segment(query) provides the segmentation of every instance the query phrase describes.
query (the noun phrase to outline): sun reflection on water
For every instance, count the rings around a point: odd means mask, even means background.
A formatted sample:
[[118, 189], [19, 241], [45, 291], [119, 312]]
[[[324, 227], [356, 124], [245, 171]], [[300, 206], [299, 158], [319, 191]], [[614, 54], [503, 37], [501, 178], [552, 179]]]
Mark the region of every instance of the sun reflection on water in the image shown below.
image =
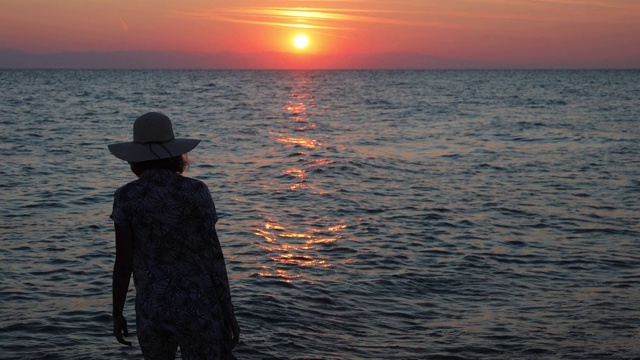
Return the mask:
[[292, 144], [303, 147], [309, 149], [313, 149], [319, 146], [321, 144], [317, 141], [319, 140], [311, 139], [301, 138], [285, 136], [281, 136], [278, 140], [278, 142], [283, 143], [287, 143]]
[[278, 278], [284, 282], [291, 283], [293, 278], [294, 279], [302, 277], [300, 274], [296, 275], [289, 274], [286, 270], [278, 269], [271, 271], [268, 266], [263, 266], [264, 271], [258, 272], [258, 276], [269, 278]]
[[322, 246], [333, 243], [342, 238], [341, 230], [347, 228], [347, 224], [339, 224], [322, 229], [314, 228], [302, 231], [291, 231], [271, 219], [267, 219], [261, 228], [255, 229], [254, 234], [265, 240], [257, 244], [260, 248], [268, 252], [268, 256], [272, 264], [262, 266], [263, 271], [259, 272], [260, 277], [277, 277], [284, 281], [289, 281], [300, 276], [291, 274], [296, 269], [312, 267], [317, 268], [327, 268], [335, 265], [326, 256], [318, 255], [317, 250]]
[[[264, 214], [266, 221], [254, 230], [254, 234], [262, 239], [255, 244], [265, 253], [267, 261], [262, 267], [258, 275], [262, 277], [276, 278], [281, 281], [288, 282], [310, 273], [311, 269], [321, 269], [333, 267], [335, 263], [327, 252], [322, 251], [342, 239], [344, 230], [347, 226], [342, 219], [337, 219], [333, 225], [326, 227], [320, 227], [300, 222], [299, 218], [288, 219], [289, 209], [283, 208], [276, 214]], [[312, 93], [313, 79], [307, 76], [300, 76], [296, 81], [294, 88], [283, 102], [282, 108], [286, 121], [281, 123], [284, 128], [270, 132], [276, 143], [283, 146], [283, 159], [294, 161], [284, 166], [272, 183], [276, 186], [270, 189], [278, 193], [292, 191], [298, 191], [312, 196], [326, 194], [327, 191], [318, 190], [317, 185], [314, 181], [315, 169], [335, 163], [335, 161], [321, 156], [325, 141], [321, 141], [317, 138], [319, 126], [312, 120], [315, 107], [315, 99]], [[286, 206], [295, 209], [300, 207], [296, 202], [299, 197], [291, 197]], [[291, 148], [303, 148], [294, 151], [296, 156], [291, 156]], [[282, 219], [282, 223], [274, 220], [275, 216]]]
[[[288, 101], [286, 105], [282, 108], [292, 114], [302, 114], [302, 115], [306, 114], [306, 107], [305, 103], [301, 102]], [[304, 117], [296, 117], [294, 120], [304, 121]]]
[[289, 186], [289, 189], [294, 191], [308, 188], [308, 187], [305, 183], [307, 179], [305, 170], [297, 168], [292, 168], [284, 171], [284, 175], [292, 177], [298, 180], [299, 181], [293, 184], [294, 185]]

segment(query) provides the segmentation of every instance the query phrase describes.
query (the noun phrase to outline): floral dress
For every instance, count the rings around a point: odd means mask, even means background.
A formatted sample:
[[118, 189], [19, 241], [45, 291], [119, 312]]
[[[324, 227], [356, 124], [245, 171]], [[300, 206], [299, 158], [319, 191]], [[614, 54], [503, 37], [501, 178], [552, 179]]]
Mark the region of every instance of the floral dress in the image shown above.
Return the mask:
[[231, 318], [233, 310], [225, 262], [215, 227], [218, 218], [209, 190], [203, 182], [186, 177], [169, 170], [157, 169], [145, 171], [140, 178], [118, 189], [115, 194], [111, 217], [116, 225], [129, 225], [133, 240], [133, 275], [136, 291], [136, 315], [137, 335], [145, 359], [171, 359], [175, 357], [176, 350], [179, 345], [183, 359], [234, 359], [231, 350]]

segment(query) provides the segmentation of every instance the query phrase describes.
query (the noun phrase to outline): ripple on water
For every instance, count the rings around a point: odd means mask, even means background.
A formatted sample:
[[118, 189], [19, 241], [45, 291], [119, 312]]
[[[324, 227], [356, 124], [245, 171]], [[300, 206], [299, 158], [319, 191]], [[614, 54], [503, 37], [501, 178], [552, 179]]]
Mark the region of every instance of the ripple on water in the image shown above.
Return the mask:
[[[637, 138], [638, 72], [387, 72], [29, 71], [0, 73], [0, 79], [9, 84], [0, 94], [7, 142], [0, 145], [5, 165], [0, 171], [2, 232], [0, 310], [9, 315], [0, 319], [0, 357], [4, 359], [86, 359], [139, 359], [139, 346], [119, 348], [110, 335], [110, 289], [114, 250], [110, 210], [114, 189], [134, 178], [127, 165], [110, 156], [104, 144], [124, 140], [141, 108], [160, 108], [175, 119], [176, 136], [204, 139], [191, 156], [190, 174], [209, 184], [220, 216], [217, 226], [225, 251], [236, 308], [243, 335], [236, 354], [242, 359], [357, 359], [362, 358], [445, 359], [584, 358], [629, 359], [638, 357], [639, 252]], [[126, 308], [130, 329], [136, 328], [131, 292]]]

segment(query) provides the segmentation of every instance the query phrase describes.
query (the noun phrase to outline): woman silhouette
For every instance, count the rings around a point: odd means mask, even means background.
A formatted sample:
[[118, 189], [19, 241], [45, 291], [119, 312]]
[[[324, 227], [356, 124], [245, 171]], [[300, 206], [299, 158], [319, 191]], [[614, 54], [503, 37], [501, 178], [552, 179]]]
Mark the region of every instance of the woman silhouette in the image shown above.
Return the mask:
[[170, 118], [160, 113], [150, 112], [136, 119], [133, 129], [133, 141], [109, 145], [109, 150], [117, 157], [130, 163], [131, 169], [139, 178], [119, 188], [115, 193], [111, 217], [114, 221], [116, 241], [116, 258], [113, 273], [113, 324], [115, 337], [121, 344], [132, 345], [123, 338], [128, 335], [123, 309], [132, 272], [136, 291], [136, 318], [137, 336], [145, 359], [175, 359], [178, 346], [183, 359], [235, 359], [232, 350], [239, 340], [239, 328], [234, 312], [224, 257], [215, 228], [217, 213], [208, 188], [203, 182], [180, 175], [188, 168], [187, 153], [198, 145], [199, 140], [175, 138]]

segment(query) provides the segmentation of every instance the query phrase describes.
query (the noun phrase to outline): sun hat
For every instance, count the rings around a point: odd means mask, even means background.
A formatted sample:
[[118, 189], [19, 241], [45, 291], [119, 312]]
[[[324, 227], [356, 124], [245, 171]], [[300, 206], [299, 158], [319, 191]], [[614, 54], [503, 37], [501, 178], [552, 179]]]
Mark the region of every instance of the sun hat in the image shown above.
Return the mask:
[[199, 144], [200, 140], [183, 138], [175, 138], [171, 121], [168, 116], [158, 112], [149, 112], [135, 119], [133, 127], [133, 142], [127, 142], [108, 145], [110, 152], [115, 156], [123, 160], [130, 162], [139, 162], [169, 158], [184, 154], [192, 150]]

